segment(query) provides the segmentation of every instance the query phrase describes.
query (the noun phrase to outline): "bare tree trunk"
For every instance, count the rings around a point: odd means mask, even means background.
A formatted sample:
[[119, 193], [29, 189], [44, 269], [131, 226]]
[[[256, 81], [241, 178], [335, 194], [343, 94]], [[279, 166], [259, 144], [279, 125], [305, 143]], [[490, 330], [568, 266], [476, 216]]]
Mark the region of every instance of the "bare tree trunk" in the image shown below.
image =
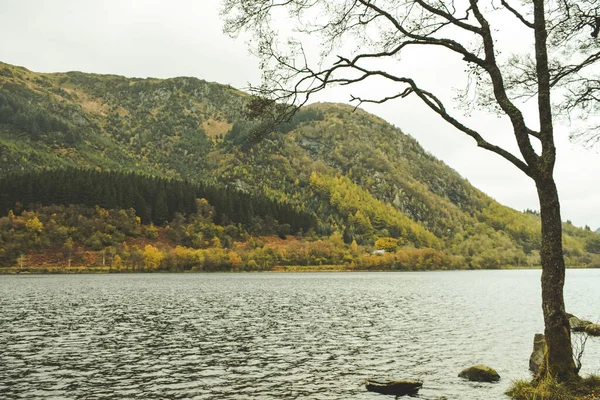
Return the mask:
[[542, 304], [545, 327], [546, 348], [544, 364], [537, 379], [541, 379], [549, 375], [561, 382], [574, 380], [577, 376], [573, 358], [569, 324], [565, 311], [563, 292], [565, 276], [565, 266], [562, 245], [562, 226], [559, 201], [556, 186], [552, 176], [535, 179], [540, 205], [542, 228], [541, 258], [542, 270], [541, 284], [542, 288]]

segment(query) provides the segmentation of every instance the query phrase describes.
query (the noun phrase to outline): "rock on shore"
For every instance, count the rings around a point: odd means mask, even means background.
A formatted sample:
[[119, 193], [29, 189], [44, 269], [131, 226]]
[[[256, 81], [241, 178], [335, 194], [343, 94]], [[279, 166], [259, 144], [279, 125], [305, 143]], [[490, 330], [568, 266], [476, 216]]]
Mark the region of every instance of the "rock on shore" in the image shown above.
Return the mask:
[[539, 333], [534, 335], [534, 339], [533, 350], [529, 362], [529, 367], [530, 371], [537, 375], [539, 371], [539, 369], [542, 364], [544, 360], [544, 355], [546, 343], [544, 335]]

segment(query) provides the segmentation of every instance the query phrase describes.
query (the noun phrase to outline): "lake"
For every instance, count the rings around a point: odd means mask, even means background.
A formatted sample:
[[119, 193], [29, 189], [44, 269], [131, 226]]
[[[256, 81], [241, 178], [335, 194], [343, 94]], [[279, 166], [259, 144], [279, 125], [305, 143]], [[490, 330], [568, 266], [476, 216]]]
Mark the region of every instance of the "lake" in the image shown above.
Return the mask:
[[[535, 332], [543, 332], [539, 283], [540, 270], [508, 270], [504, 271], [473, 271], [374, 273], [136, 274], [104, 275], [36, 275], [0, 276], [0, 399], [114, 399], [384, 399], [388, 397], [366, 391], [362, 382], [367, 378], [421, 378], [425, 383], [418, 397], [424, 399], [502, 399], [512, 379], [528, 379], [528, 361]], [[569, 313], [597, 322], [600, 318], [600, 269], [568, 270], [565, 297]], [[503, 378], [496, 384], [471, 383], [456, 377], [464, 367], [481, 363], [494, 367]], [[600, 338], [588, 339], [582, 373], [600, 373]]]

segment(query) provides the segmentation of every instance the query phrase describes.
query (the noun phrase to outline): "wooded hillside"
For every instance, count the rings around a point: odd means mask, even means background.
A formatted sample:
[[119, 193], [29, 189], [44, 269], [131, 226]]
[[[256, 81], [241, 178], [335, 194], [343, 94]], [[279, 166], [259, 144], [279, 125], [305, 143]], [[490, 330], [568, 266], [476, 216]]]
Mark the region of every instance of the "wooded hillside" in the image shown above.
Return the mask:
[[[361, 110], [338, 104], [314, 104], [299, 110], [291, 120], [274, 126], [258, 140], [255, 135], [258, 122], [248, 117], [246, 106], [251, 97], [233, 88], [192, 78], [156, 79], [136, 79], [76, 72], [41, 74], [0, 62], [0, 178], [22, 191], [23, 199], [0, 194], [0, 213], [16, 212], [15, 201], [26, 211], [30, 205], [81, 204], [116, 210], [134, 208], [142, 223], [165, 227], [180, 213], [184, 218], [194, 213], [195, 198], [206, 198], [216, 211], [215, 224], [238, 222], [251, 233], [252, 216], [271, 217], [276, 226], [290, 225], [283, 235], [311, 232], [311, 241], [339, 236], [347, 248], [354, 242], [368, 253], [380, 239], [395, 241], [397, 249], [430, 249], [452, 259], [452, 265], [470, 268], [493, 268], [539, 264], [540, 222], [536, 213], [522, 213], [501, 205], [477, 189], [443, 163], [429, 154], [411, 137], [386, 122]], [[568, 266], [600, 266], [600, 256], [595, 245], [599, 234], [564, 223], [564, 247]], [[69, 181], [96, 194], [86, 197], [63, 197], [73, 190], [63, 187]], [[163, 207], [163, 193], [182, 193], [181, 199]], [[218, 198], [197, 187], [211, 188], [230, 197]], [[70, 175], [77, 172], [81, 174], [79, 182]]]

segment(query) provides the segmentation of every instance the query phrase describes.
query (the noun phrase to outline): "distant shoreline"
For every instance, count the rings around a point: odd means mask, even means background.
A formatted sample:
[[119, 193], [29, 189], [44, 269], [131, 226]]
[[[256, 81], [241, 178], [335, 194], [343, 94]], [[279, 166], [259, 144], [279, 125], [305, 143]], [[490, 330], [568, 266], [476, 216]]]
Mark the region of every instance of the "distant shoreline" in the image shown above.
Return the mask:
[[[455, 271], [476, 271], [541, 270], [541, 266], [527, 267], [515, 267], [511, 266], [494, 269], [490, 268], [486, 269], [471, 269], [467, 268], [443, 269], [356, 269], [334, 266], [285, 266], [267, 270], [237, 270], [193, 271], [189, 270], [185, 271], [172, 271], [168, 270], [154, 271], [116, 271], [106, 267], [54, 267], [30, 268], [12, 267], [0, 269], [0, 275], [93, 275], [98, 274], [102, 275], [107, 274], [157, 274], [161, 273], [170, 274], [205, 274], [220, 273], [243, 274], [266, 273], [309, 273], [313, 272], [324, 273], [349, 272], [432, 272]], [[598, 267], [578, 266], [573, 266], [566, 269], [599, 269]]]

